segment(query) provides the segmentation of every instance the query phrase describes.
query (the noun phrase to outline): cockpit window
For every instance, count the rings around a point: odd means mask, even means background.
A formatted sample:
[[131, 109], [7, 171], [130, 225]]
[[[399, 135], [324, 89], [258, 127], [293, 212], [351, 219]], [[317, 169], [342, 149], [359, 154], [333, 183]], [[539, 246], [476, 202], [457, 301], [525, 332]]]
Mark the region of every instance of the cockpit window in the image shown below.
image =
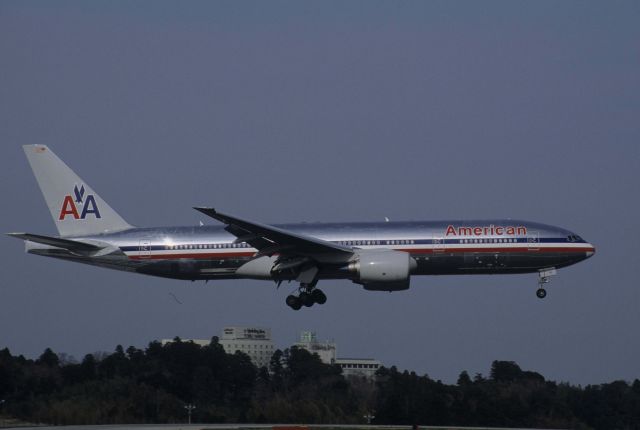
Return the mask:
[[576, 235], [569, 235], [567, 238], [568, 242], [582, 242], [583, 240], [580, 236]]

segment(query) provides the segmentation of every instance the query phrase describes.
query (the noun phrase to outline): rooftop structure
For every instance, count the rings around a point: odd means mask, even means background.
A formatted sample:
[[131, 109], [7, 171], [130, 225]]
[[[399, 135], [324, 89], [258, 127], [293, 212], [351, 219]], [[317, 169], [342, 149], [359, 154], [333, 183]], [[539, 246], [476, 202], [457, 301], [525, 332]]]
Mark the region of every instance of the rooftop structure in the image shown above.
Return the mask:
[[302, 331], [300, 335], [300, 340], [295, 345], [296, 347], [304, 349], [313, 354], [313, 353], [317, 354], [323, 363], [330, 364], [334, 362], [336, 358], [336, 344], [328, 341], [322, 342], [318, 342], [316, 333], [311, 331]]

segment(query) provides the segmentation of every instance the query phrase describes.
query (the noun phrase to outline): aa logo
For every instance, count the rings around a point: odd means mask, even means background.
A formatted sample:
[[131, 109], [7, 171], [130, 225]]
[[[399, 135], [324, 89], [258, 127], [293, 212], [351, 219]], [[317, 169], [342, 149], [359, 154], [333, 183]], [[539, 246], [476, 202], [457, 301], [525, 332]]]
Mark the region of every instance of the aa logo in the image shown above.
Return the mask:
[[76, 184], [73, 191], [74, 196], [66, 195], [63, 201], [59, 216], [59, 220], [64, 220], [67, 216], [71, 216], [75, 219], [85, 219], [89, 214], [93, 214], [97, 218], [101, 218], [101, 216], [95, 200], [94, 195], [90, 194], [85, 195], [85, 189], [83, 184], [79, 189]]

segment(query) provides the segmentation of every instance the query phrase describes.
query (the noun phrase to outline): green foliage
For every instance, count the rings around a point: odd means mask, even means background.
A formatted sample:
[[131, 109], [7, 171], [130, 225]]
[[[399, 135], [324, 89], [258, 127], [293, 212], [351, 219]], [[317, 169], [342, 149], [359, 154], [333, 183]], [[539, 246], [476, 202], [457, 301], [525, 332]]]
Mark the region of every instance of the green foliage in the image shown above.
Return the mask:
[[623, 381], [583, 388], [546, 381], [543, 376], [535, 372], [522, 371], [516, 363], [504, 361], [493, 361], [488, 380], [478, 373], [472, 381], [466, 371], [461, 373], [455, 386], [444, 385], [425, 376], [419, 376], [412, 372], [399, 372], [396, 368], [382, 369], [378, 372], [376, 413], [375, 424], [405, 424], [504, 427], [626, 429], [640, 429], [640, 381], [636, 380], [631, 386]]
[[0, 396], [3, 414], [31, 422], [59, 425], [137, 423], [173, 423], [186, 421], [185, 403], [195, 404], [194, 422], [219, 422], [363, 424], [368, 413], [375, 415], [374, 424], [463, 426], [640, 429], [640, 380], [629, 383], [620, 381], [583, 388], [547, 381], [537, 372], [523, 371], [515, 362], [493, 361], [488, 379], [477, 373], [473, 379], [464, 370], [454, 386], [393, 367], [380, 369], [375, 382], [362, 378], [344, 378], [339, 367], [323, 364], [317, 356], [298, 348], [275, 352], [268, 368], [256, 368], [245, 353], [226, 354], [215, 338], [205, 347], [177, 339], [165, 346], [153, 341], [145, 350], [118, 345], [112, 354], [87, 354], [79, 364], [66, 356], [60, 357], [48, 348], [35, 361], [12, 355], [8, 349], [0, 350]]

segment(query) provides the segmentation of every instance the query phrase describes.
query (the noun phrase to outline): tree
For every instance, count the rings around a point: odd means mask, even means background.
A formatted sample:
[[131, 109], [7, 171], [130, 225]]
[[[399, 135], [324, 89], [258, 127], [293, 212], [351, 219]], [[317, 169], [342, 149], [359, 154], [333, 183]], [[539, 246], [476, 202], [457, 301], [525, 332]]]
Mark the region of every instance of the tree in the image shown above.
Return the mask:
[[522, 371], [516, 363], [512, 361], [493, 361], [490, 372], [490, 379], [494, 381], [501, 382], [507, 382], [512, 381], [518, 379], [521, 375]]
[[442, 426], [571, 428], [608, 428], [637, 429], [640, 421], [640, 379], [630, 383], [623, 381], [581, 387], [547, 381], [538, 373], [521, 369], [515, 362], [493, 361], [489, 379], [478, 374], [472, 379], [466, 371], [460, 373], [457, 385], [447, 385], [414, 372], [382, 367], [377, 371], [375, 384], [361, 378], [345, 379], [339, 368], [321, 362], [318, 356], [297, 348], [276, 352], [270, 364], [271, 374], [265, 368], [257, 369], [246, 354], [226, 354], [221, 346], [213, 342], [205, 348], [187, 341], [164, 345], [152, 341], [145, 350], [117, 347], [100, 360], [88, 353], [80, 363], [65, 361], [48, 349], [35, 361], [12, 355], [7, 348], [0, 350], [0, 399], [6, 399], [2, 412], [29, 421], [62, 425], [177, 422], [184, 419], [184, 403], [197, 404], [198, 420], [213, 422], [289, 422], [362, 424], [364, 414], [374, 411], [376, 424], [420, 424]]
[[467, 372], [468, 371], [462, 371], [459, 376], [457, 381], [457, 385], [460, 386], [466, 386], [472, 384], [471, 378]]
[[80, 376], [82, 380], [86, 380], [95, 379], [97, 373], [96, 369], [97, 363], [93, 355], [94, 354], [87, 354], [83, 359], [80, 365]]
[[59, 364], [59, 358], [50, 348], [46, 348], [45, 350], [36, 361], [37, 364], [43, 364], [49, 367], [57, 367]]

